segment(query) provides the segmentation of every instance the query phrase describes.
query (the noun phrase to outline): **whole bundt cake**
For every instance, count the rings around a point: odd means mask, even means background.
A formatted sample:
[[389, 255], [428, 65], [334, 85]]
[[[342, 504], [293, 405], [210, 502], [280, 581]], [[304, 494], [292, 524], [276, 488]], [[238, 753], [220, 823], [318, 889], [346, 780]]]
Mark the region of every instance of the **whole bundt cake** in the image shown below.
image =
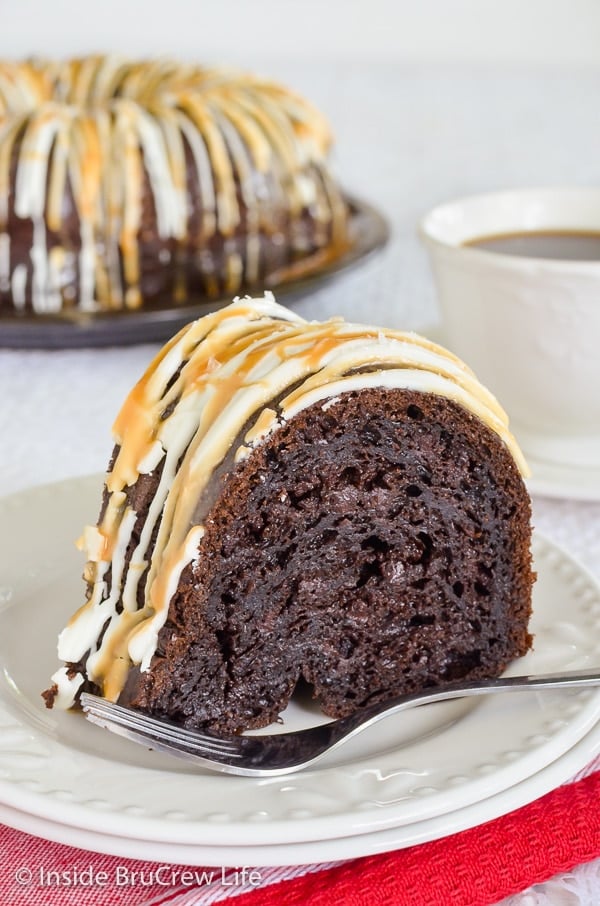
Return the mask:
[[278, 718], [300, 680], [310, 684], [325, 714], [340, 717], [369, 702], [452, 680], [495, 676], [531, 646], [528, 624], [531, 606], [530, 503], [521, 475], [526, 468], [501, 407], [457, 358], [417, 335], [345, 323], [342, 319], [308, 323], [267, 298], [241, 300], [188, 326], [164, 347], [127, 399], [115, 423], [116, 446], [108, 472], [98, 525], [84, 530], [88, 599], [59, 637], [59, 656], [64, 662], [45, 695], [48, 705], [72, 706], [84, 689], [180, 723], [226, 731], [262, 726]]
[[0, 310], [1, 314], [111, 311], [215, 298], [278, 281], [297, 262], [340, 253], [346, 240], [347, 205], [325, 166], [331, 133], [322, 116], [302, 98], [277, 85], [252, 76], [165, 61], [131, 63], [113, 57], [93, 56], [64, 62], [5, 62], [0, 64]]

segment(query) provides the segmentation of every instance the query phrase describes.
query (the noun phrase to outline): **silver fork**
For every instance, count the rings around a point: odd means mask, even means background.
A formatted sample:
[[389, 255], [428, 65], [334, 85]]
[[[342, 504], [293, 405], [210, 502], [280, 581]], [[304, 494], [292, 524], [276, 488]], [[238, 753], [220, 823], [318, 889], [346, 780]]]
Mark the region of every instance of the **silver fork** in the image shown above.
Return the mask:
[[312, 765], [326, 754], [384, 718], [413, 707], [451, 699], [502, 692], [515, 692], [600, 685], [599, 667], [594, 669], [527, 676], [512, 676], [480, 681], [454, 683], [400, 696], [388, 701], [361, 708], [350, 716], [306, 729], [269, 735], [222, 737], [207, 731], [189, 730], [167, 721], [156, 719], [88, 693], [81, 694], [81, 704], [89, 721], [147, 747], [174, 755], [214, 771], [245, 776], [264, 777], [288, 774]]

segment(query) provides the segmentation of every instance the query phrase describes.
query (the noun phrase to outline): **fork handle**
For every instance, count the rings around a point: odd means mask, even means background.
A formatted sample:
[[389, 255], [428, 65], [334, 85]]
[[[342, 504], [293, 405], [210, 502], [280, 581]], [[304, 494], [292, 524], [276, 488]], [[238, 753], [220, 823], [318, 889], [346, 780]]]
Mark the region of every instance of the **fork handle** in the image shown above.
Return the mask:
[[348, 717], [335, 722], [330, 727], [337, 725], [341, 731], [338, 738], [346, 740], [358, 731], [372, 725], [379, 720], [412, 707], [447, 700], [471, 696], [492, 694], [496, 692], [515, 692], [565, 688], [590, 687], [600, 685], [600, 672], [598, 667], [587, 670], [579, 670], [554, 673], [513, 676], [453, 683], [440, 688], [436, 687], [402, 695], [396, 700], [389, 700], [372, 705], [367, 705]]

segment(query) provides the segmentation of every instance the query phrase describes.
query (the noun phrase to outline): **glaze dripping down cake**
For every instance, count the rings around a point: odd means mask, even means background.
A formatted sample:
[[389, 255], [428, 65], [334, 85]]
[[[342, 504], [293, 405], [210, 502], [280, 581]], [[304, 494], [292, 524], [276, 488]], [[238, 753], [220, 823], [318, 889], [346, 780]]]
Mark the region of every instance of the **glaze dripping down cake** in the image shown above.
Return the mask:
[[279, 716], [300, 680], [311, 685], [324, 713], [336, 717], [395, 694], [457, 679], [495, 676], [531, 646], [528, 624], [531, 606], [530, 503], [521, 475], [527, 471], [502, 409], [464, 364], [440, 347], [415, 335], [332, 320], [322, 323], [304, 321], [269, 298], [243, 299], [186, 327], [164, 347], [126, 401], [114, 425], [116, 445], [108, 472], [98, 524], [85, 530], [87, 600], [59, 637], [59, 658], [64, 661], [45, 696], [48, 706], [71, 707], [84, 689], [192, 727], [203, 726], [227, 732], [266, 725]]
[[344, 197], [329, 173], [326, 160], [332, 137], [327, 122], [312, 105], [286, 88], [255, 76], [164, 61], [132, 62], [109, 56], [93, 56], [61, 62], [0, 62], [0, 314], [53, 314], [64, 311], [115, 311], [233, 296], [240, 291], [280, 283], [302, 263], [307, 270], [338, 256], [346, 246], [348, 211]]

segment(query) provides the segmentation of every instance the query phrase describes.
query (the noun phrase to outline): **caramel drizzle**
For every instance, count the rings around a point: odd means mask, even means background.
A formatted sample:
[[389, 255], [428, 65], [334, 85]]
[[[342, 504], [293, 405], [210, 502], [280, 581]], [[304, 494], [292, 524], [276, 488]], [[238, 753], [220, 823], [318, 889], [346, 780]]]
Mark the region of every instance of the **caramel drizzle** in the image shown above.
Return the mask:
[[[308, 102], [278, 85], [250, 76], [163, 61], [127, 63], [112, 57], [97, 56], [63, 62], [0, 63], [0, 237], [6, 246], [11, 159], [18, 148], [14, 206], [17, 216], [34, 222], [32, 296], [35, 311], [57, 310], [74, 302], [60, 290], [67, 248], [52, 260], [47, 250], [46, 229], [61, 234], [64, 195], [69, 184], [81, 227], [79, 306], [84, 310], [134, 308], [141, 306], [139, 247], [144, 177], [147, 173], [161, 237], [183, 243], [190, 239], [206, 244], [214, 236], [232, 237], [241, 221], [237, 192], [241, 193], [246, 210], [246, 276], [253, 281], [259, 275], [259, 232], [273, 230], [271, 213], [278, 199], [289, 213], [288, 230], [291, 238], [307, 206], [316, 218], [317, 242], [329, 234], [334, 245], [344, 242], [345, 206], [324, 165], [332, 137], [325, 119]], [[189, 236], [190, 213], [186, 179], [186, 146], [190, 153], [200, 189], [202, 214], [199, 236]], [[240, 253], [225, 247], [226, 290], [234, 294], [245, 277]], [[252, 189], [254, 171], [269, 179], [269, 199], [263, 201]], [[180, 302], [186, 295], [185, 284], [177, 289]]]
[[[289, 415], [316, 399], [328, 399], [356, 384], [422, 387], [456, 400], [491, 427], [507, 445], [522, 470], [527, 470], [501, 407], [460, 360], [438, 346], [415, 335], [348, 324], [339, 318], [323, 323], [307, 323], [268, 299], [242, 300], [185, 328], [164, 347], [129, 396], [115, 423], [115, 437], [121, 448], [106, 481], [108, 501], [102, 523], [87, 533], [88, 564], [87, 574], [93, 584], [91, 596], [61, 638], [62, 658], [74, 662], [92, 648], [86, 667], [89, 677], [102, 686], [106, 697], [117, 698], [131, 662], [147, 670], [182, 571], [199, 552], [203, 528], [197, 521], [198, 504], [215, 471], [228, 456], [236, 462]], [[161, 463], [161, 480], [128, 567], [123, 554], [132, 533], [135, 516], [126, 505], [125, 488]], [[113, 616], [99, 648], [96, 640], [108, 614]], [[138, 609], [137, 589], [144, 575], [144, 606]], [[149, 561], [150, 540], [156, 525], [159, 532]], [[110, 563], [112, 571], [110, 590], [104, 580]], [[117, 615], [117, 602], [124, 608]]]

